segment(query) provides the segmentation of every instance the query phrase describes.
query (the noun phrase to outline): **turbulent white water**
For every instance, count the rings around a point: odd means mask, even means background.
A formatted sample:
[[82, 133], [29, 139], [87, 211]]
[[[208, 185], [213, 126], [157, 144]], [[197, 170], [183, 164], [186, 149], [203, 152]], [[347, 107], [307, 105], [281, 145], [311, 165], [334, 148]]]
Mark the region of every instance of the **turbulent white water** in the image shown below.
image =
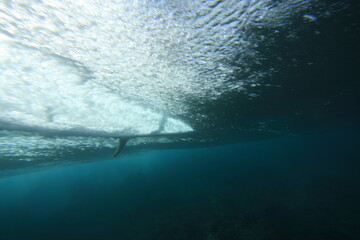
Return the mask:
[[[0, 104], [2, 121], [6, 123], [14, 123], [36, 129], [67, 131], [99, 132], [104, 134], [108, 133], [122, 135], [150, 134], [159, 128], [163, 115], [149, 108], [135, 103], [121, 97], [99, 85], [94, 84], [86, 79], [87, 75], [83, 70], [65, 59], [60, 58], [53, 55], [45, 54], [34, 49], [3, 41], [0, 45], [1, 54], [0, 59], [3, 68], [0, 75], [1, 93], [2, 98]], [[167, 118], [164, 124], [162, 133], [175, 133], [193, 130], [188, 126], [177, 119]]]
[[[5, 129], [63, 132], [84, 133], [103, 136], [151, 134], [155, 132], [168, 133], [178, 133], [196, 130], [180, 117], [192, 114], [191, 98], [204, 103], [220, 98], [225, 92], [245, 92], [257, 84], [262, 72], [253, 72], [245, 79], [229, 81], [234, 71], [251, 72], [251, 65], [244, 60], [251, 58], [256, 62], [256, 42], [249, 29], [253, 26], [268, 27], [285, 24], [287, 19], [295, 12], [306, 8], [310, 1], [305, 0], [277, 1], [264, 0], [202, 1], [97, 1], [93, 0], [79, 1], [8, 1], [0, 2], [0, 126]], [[19, 141], [18, 133], [3, 131], [0, 136], [1, 156], [35, 156], [50, 155], [42, 149], [56, 149], [84, 146], [91, 148], [101, 145], [110, 146], [109, 141], [93, 139], [90, 144], [86, 138], [45, 138], [40, 136], [22, 137], [27, 141]], [[236, 55], [238, 63], [236, 67], [227, 63]], [[195, 116], [195, 120], [205, 116]], [[50, 154], [58, 154], [57, 150]]]

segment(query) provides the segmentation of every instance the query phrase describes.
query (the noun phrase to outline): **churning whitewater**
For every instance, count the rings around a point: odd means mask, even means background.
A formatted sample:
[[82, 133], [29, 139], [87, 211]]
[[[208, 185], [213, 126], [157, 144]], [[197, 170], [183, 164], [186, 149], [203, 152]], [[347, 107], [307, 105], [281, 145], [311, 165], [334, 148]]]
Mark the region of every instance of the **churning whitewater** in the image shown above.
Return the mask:
[[[118, 137], [137, 137], [128, 142], [130, 146], [145, 146], [149, 144], [186, 143], [195, 139], [199, 142], [210, 142], [217, 138], [219, 133], [241, 130], [246, 135], [277, 135], [280, 131], [270, 128], [271, 120], [256, 120], [252, 126], [246, 123], [240, 127], [226, 124], [226, 117], [212, 114], [208, 110], [211, 106], [227, 100], [229, 96], [238, 95], [251, 104], [252, 99], [261, 99], [263, 86], [277, 88], [281, 86], [268, 80], [276, 69], [261, 62], [265, 59], [257, 48], [275, 39], [268, 39], [260, 32], [269, 31], [276, 35], [279, 28], [289, 25], [295, 19], [307, 24], [315, 24], [322, 13], [313, 14], [312, 7], [317, 1], [304, 0], [278, 1], [264, 0], [234, 1], [64, 1], [26, 1], [16, 0], [0, 2], [0, 154], [5, 160], [48, 161], [79, 151], [99, 151], [110, 148], [116, 149]], [[236, 110], [236, 116], [245, 120], [251, 107]], [[223, 120], [226, 127], [215, 128]]]

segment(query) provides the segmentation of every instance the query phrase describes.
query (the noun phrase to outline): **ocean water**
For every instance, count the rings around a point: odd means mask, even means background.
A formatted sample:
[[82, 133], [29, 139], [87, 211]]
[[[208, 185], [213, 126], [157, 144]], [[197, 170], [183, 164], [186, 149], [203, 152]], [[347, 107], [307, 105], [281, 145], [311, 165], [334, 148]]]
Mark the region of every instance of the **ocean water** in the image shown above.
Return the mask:
[[[164, 1], [147, 0], [127, 1], [39, 1], [7, 0], [0, 2], [0, 239], [10, 240], [25, 239], [94, 239], [165, 240], [196, 239], [203, 240], [360, 239], [360, 186], [360, 125], [360, 67], [360, 5], [355, 1], [294, 0]], [[118, 156], [113, 158], [120, 140], [128, 142]]]
[[0, 179], [0, 190], [2, 194], [0, 201], [0, 239], [358, 239], [360, 218], [359, 159], [360, 155], [358, 135], [339, 132], [330, 134], [287, 137], [278, 139], [196, 149], [151, 151], [124, 157], [119, 160], [108, 160], [105, 156], [99, 157], [97, 162], [55, 168], [39, 172]]

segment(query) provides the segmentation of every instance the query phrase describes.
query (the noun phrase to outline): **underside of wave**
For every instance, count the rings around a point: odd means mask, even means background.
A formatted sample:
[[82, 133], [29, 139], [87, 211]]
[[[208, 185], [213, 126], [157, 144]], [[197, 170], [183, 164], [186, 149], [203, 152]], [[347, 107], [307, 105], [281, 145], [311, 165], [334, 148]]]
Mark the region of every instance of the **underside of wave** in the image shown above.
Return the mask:
[[48, 53], [38, 49], [9, 41], [1, 41], [0, 46], [0, 64], [0, 86], [0, 129], [35, 132], [46, 135], [83, 136], [106, 137], [128, 137], [156, 135], [169, 135], [189, 132], [193, 130], [188, 124], [178, 119], [168, 116], [161, 111], [123, 96], [119, 93], [112, 92], [104, 87], [91, 81], [91, 72], [78, 62]]

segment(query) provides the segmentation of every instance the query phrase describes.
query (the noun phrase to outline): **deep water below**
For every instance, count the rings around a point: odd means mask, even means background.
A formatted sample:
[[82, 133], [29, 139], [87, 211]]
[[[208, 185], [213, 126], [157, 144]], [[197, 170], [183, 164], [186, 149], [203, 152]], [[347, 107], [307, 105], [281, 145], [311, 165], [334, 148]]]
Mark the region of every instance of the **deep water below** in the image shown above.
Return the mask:
[[332, 133], [280, 138], [271, 140], [197, 149], [152, 151], [129, 155], [125, 153], [121, 158], [50, 169], [29, 174], [14, 176], [0, 179], [0, 240], [53, 239], [83, 239], [176, 240], [184, 239], [213, 240], [240, 239], [327, 239], [360, 239], [360, 231], [357, 227], [360, 223], [360, 165], [359, 161], [360, 157], [358, 134], [337, 132]]

